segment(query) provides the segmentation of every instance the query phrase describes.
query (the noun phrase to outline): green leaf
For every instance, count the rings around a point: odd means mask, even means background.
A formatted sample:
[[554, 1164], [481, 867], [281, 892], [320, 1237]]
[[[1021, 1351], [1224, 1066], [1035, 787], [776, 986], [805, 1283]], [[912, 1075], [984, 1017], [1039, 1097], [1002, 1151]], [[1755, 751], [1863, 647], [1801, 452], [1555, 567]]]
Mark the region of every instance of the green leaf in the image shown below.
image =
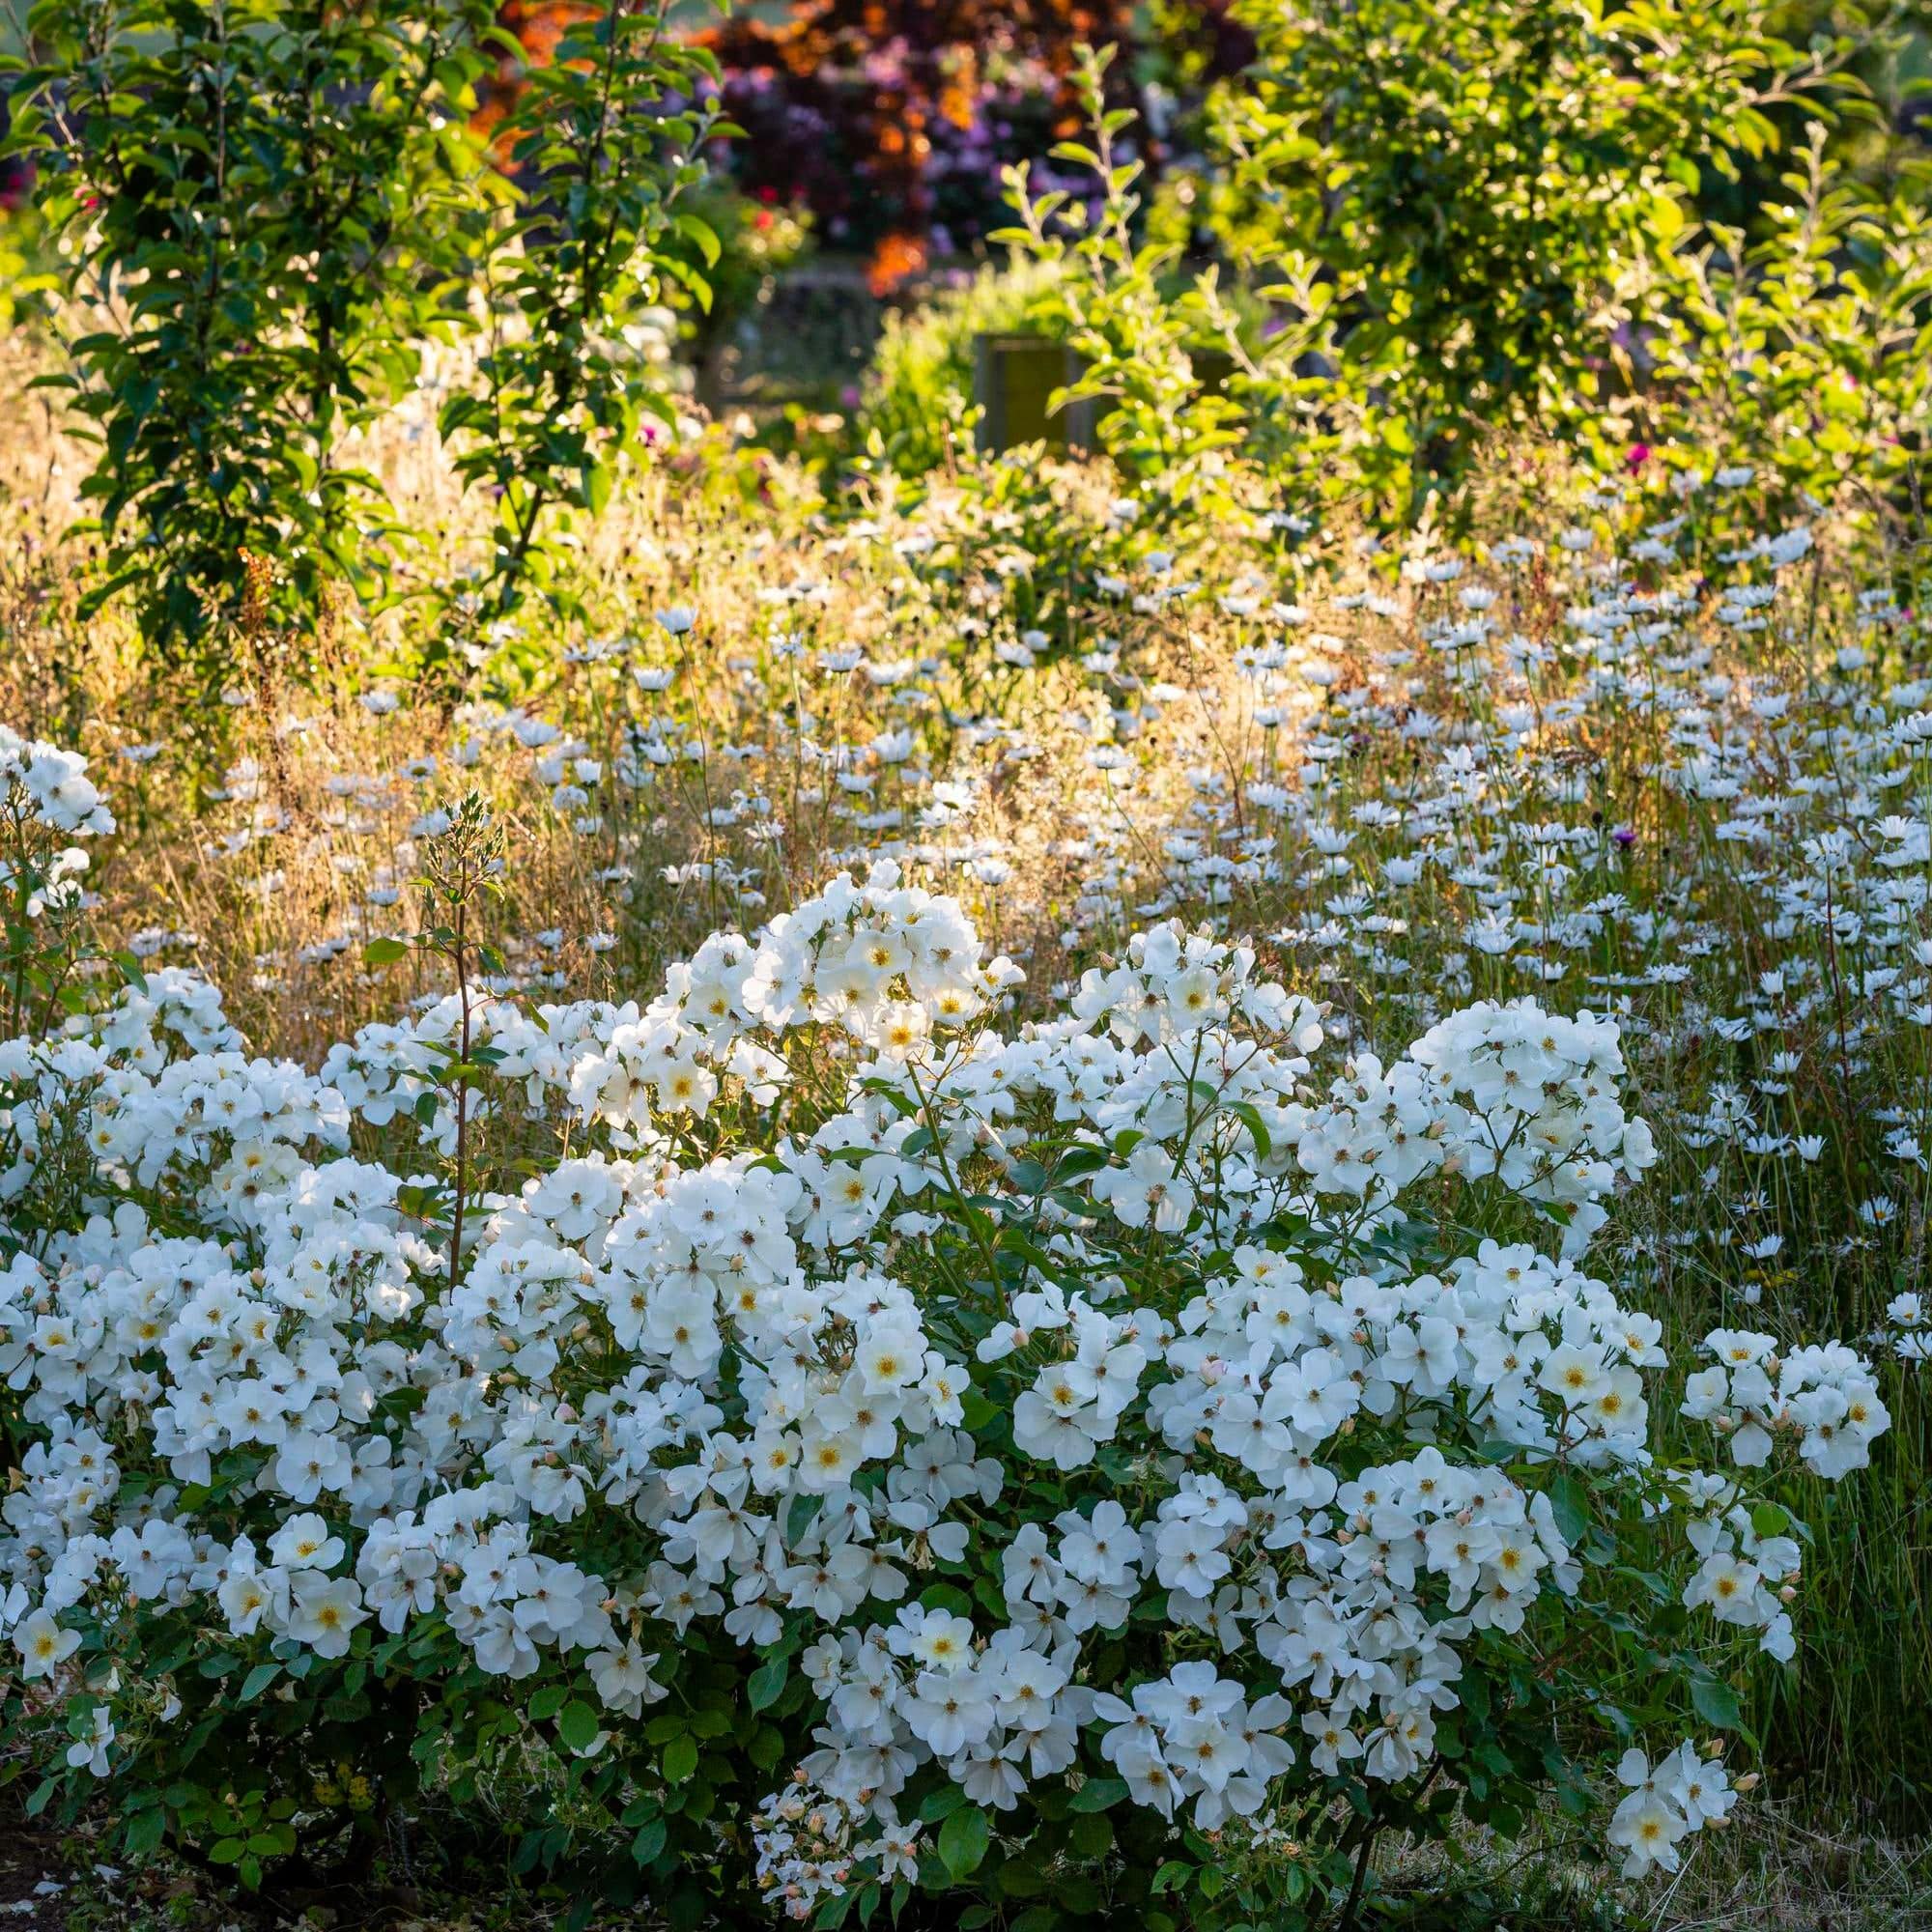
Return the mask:
[[1268, 1160], [1272, 1151], [1271, 1139], [1257, 1108], [1249, 1101], [1232, 1100], [1224, 1103], [1226, 1111], [1234, 1115], [1247, 1129], [1255, 1144], [1257, 1155], [1263, 1161]]
[[126, 1853], [138, 1856], [153, 1852], [161, 1843], [166, 1828], [166, 1810], [156, 1804], [135, 1813], [124, 1824], [123, 1846]]
[[754, 1712], [762, 1711], [775, 1702], [783, 1690], [788, 1675], [788, 1660], [781, 1655], [768, 1661], [751, 1673], [748, 1686], [750, 1707]]
[[1091, 1145], [1077, 1145], [1065, 1151], [1056, 1163], [1055, 1179], [1062, 1182], [1073, 1180], [1106, 1166], [1108, 1162], [1104, 1150]]
[[698, 1760], [698, 1747], [695, 1738], [685, 1736], [673, 1740], [666, 1747], [662, 1761], [662, 1772], [668, 1783], [676, 1784], [689, 1780], [696, 1772]]
[[927, 1824], [936, 1823], [951, 1815], [966, 1803], [965, 1795], [959, 1787], [949, 1782], [926, 1796], [920, 1804], [919, 1817]]
[[675, 215], [675, 227], [696, 244], [707, 268], [716, 268], [721, 256], [721, 245], [718, 238], [710, 226], [696, 215], [686, 213]]
[[611, 500], [614, 479], [613, 471], [609, 465], [593, 463], [584, 467], [582, 478], [582, 485], [584, 503], [593, 516], [601, 516]]
[[1079, 1813], [1102, 1812], [1128, 1797], [1129, 1788], [1125, 1780], [1116, 1777], [1090, 1777], [1070, 1798], [1070, 1810]]
[[987, 1427], [1000, 1412], [996, 1405], [978, 1389], [969, 1388], [961, 1397], [962, 1421], [969, 1430], [980, 1431]]
[[986, 1813], [978, 1806], [965, 1806], [954, 1812], [945, 1822], [939, 1834], [938, 1849], [941, 1860], [954, 1880], [963, 1879], [977, 1869], [985, 1857], [990, 1840], [990, 1828]]
[[1083, 1857], [1099, 1858], [1106, 1856], [1113, 1846], [1115, 1835], [1111, 1822], [1101, 1813], [1074, 1818], [1068, 1829], [1068, 1841], [1071, 1848]]
[[371, 966], [385, 965], [405, 957], [411, 949], [406, 941], [391, 937], [384, 937], [369, 942], [362, 951], [365, 963]]
[[1713, 1677], [1701, 1677], [1693, 1680], [1691, 1687], [1691, 1701], [1698, 1715], [1715, 1727], [1727, 1730], [1738, 1728], [1741, 1722], [1741, 1712], [1738, 1697], [1729, 1686]]
[[1589, 1497], [1582, 1485], [1575, 1475], [1566, 1470], [1557, 1475], [1548, 1492], [1554, 1520], [1565, 1541], [1573, 1546], [1582, 1541], [1588, 1531], [1590, 1520]]
[[240, 1694], [241, 1702], [251, 1702], [270, 1687], [280, 1673], [280, 1663], [271, 1662], [256, 1665], [247, 1674], [243, 1681]]
[[588, 1749], [594, 1745], [601, 1726], [597, 1714], [588, 1704], [581, 1700], [573, 1700], [564, 1707], [557, 1719], [556, 1726], [559, 1737], [570, 1749], [581, 1752]]
[[1012, 1859], [1001, 1865], [993, 1878], [1002, 1895], [1009, 1898], [1036, 1898], [1047, 1889], [1046, 1877], [1034, 1862], [1026, 1859]]

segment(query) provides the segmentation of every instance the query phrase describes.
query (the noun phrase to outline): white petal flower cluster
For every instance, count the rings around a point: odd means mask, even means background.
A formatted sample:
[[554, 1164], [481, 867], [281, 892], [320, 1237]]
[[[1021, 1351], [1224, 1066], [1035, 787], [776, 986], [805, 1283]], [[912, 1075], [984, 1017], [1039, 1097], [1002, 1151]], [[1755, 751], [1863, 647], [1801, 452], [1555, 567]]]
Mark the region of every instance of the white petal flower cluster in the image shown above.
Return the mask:
[[88, 855], [82, 846], [65, 841], [109, 835], [117, 828], [115, 819], [87, 773], [87, 760], [77, 753], [43, 741], [27, 739], [0, 724], [0, 820], [9, 828], [6, 851], [0, 854], [0, 892], [18, 898], [26, 918], [37, 919], [52, 904], [65, 906], [78, 903], [80, 878], [88, 867]]
[[1921, 1294], [1908, 1292], [1894, 1296], [1887, 1307], [1888, 1326], [1883, 1338], [1902, 1361], [1913, 1362], [1932, 1361], [1932, 1315], [1928, 1315], [1925, 1299]]
[[[489, 1070], [466, 1102], [443, 1078], [464, 1012], [448, 1000], [334, 1048], [320, 1074], [244, 1055], [206, 988], [159, 979], [51, 1040], [0, 1047], [12, 1195], [59, 1158], [45, 1122], [76, 1112], [85, 1212], [14, 1255], [0, 1281], [0, 1376], [31, 1439], [0, 1516], [0, 1626], [36, 1677], [71, 1669], [78, 1637], [138, 1667], [144, 1617], [165, 1613], [270, 1657], [336, 1660], [434, 1624], [490, 1677], [582, 1681], [615, 1737], [669, 1693], [679, 1646], [794, 1666], [809, 1693], [796, 1774], [755, 1820], [761, 1877], [797, 1913], [849, 1877], [913, 1868], [916, 1805], [940, 1783], [1001, 1817], [1067, 1780], [1113, 1776], [1149, 1812], [1207, 1829], [1264, 1817], [1291, 1776], [1403, 1784], [1439, 1767], [1438, 1729], [1491, 1659], [1526, 1659], [1632, 1521], [1679, 1531], [1695, 1573], [1683, 1601], [1783, 1645], [1796, 1542], [1759, 1535], [1731, 1479], [1682, 1479], [1652, 1464], [1647, 1378], [1665, 1365], [1659, 1324], [1579, 1265], [1605, 1195], [1649, 1164], [1649, 1134], [1621, 1109], [1617, 1030], [1520, 1001], [1448, 1017], [1388, 1067], [1362, 1054], [1320, 1092], [1321, 1014], [1256, 973], [1253, 952], [1171, 923], [1140, 936], [1121, 965], [1087, 975], [1062, 1016], [1007, 1035], [994, 1022], [1014, 969], [984, 954], [961, 910], [883, 867], [835, 884], [754, 939], [715, 936], [648, 1006], [471, 1007], [469, 1058]], [[1716, 1335], [1689, 1408], [1721, 1424], [1741, 1467], [1763, 1462], [1780, 1429], [1820, 1475], [1857, 1467], [1887, 1419], [1861, 1358], [1836, 1344], [1777, 1354], [1770, 1337]], [[489, 1130], [520, 1149], [515, 1192], [485, 1192], [456, 1254], [412, 1164]], [[1632, 1855], [1662, 1859], [1694, 1808], [1679, 1777], [1627, 1819]], [[1455, 1197], [1519, 1215], [1521, 1237], [1463, 1240], [1440, 1207]], [[85, 1760], [104, 1776], [117, 1762], [111, 1734]], [[1559, 1257], [1526, 1237], [1556, 1221]]]
[[77, 753], [42, 741], [25, 739], [11, 728], [0, 724], [0, 782], [7, 792], [9, 811], [29, 814], [37, 822], [69, 837], [99, 837], [115, 831], [115, 819], [87, 775], [87, 760]]
[[1817, 1474], [1833, 1480], [1869, 1463], [1869, 1444], [1890, 1425], [1868, 1361], [1841, 1343], [1813, 1344], [1780, 1354], [1776, 1338], [1750, 1330], [1713, 1330], [1699, 1347], [1716, 1362], [1689, 1378], [1683, 1408], [1685, 1416], [1709, 1423], [1727, 1440], [1733, 1463], [1745, 1468], [1760, 1466], [1770, 1458], [1776, 1431], [1795, 1434], [1804, 1463]]
[[1610, 1843], [1625, 1852], [1624, 1874], [1637, 1878], [1654, 1867], [1676, 1872], [1682, 1863], [1681, 1843], [1710, 1824], [1721, 1824], [1734, 1808], [1742, 1783], [1734, 1785], [1715, 1754], [1700, 1754], [1687, 1742], [1653, 1765], [1639, 1748], [1627, 1751], [1617, 1765], [1617, 1779], [1628, 1793], [1617, 1805], [1607, 1835]]
[[917, 1879], [922, 1827], [900, 1825], [886, 1802], [874, 1805], [862, 1823], [861, 1812], [811, 1788], [802, 1779], [761, 1801], [753, 1833], [757, 1854], [755, 1877], [758, 1884], [793, 1919], [806, 1919], [825, 1897], [843, 1894], [854, 1866], [863, 1861], [884, 1883]]
[[1197, 1661], [1177, 1664], [1166, 1677], [1136, 1686], [1129, 1701], [1106, 1692], [1094, 1698], [1094, 1717], [1108, 1727], [1100, 1741], [1101, 1754], [1124, 1776], [1134, 1801], [1170, 1817], [1177, 1804], [1192, 1799], [1194, 1820], [1206, 1831], [1218, 1827], [1232, 1814], [1250, 1816], [1264, 1805], [1272, 1779], [1295, 1762], [1295, 1751], [1278, 1734], [1295, 1715], [1288, 1698], [1271, 1692], [1249, 1704], [1240, 1682], [1220, 1677], [1213, 1662]]

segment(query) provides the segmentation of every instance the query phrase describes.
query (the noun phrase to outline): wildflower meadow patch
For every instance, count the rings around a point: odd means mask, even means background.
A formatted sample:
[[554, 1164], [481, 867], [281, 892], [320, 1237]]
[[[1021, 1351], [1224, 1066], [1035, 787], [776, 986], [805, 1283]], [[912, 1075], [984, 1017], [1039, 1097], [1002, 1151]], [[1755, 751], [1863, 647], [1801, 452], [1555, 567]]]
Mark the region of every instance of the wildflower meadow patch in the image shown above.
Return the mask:
[[1923, 505], [1932, 314], [1921, 26], [1908, 9], [1550, 0], [999, 9], [816, 1], [703, 30], [683, 4], [40, 0], [0, 46], [0, 1911], [118, 1925], [341, 1924], [1165, 1932], [1663, 1932], [1761, 1922], [1920, 1932], [1932, 1894], [1932, 553]]

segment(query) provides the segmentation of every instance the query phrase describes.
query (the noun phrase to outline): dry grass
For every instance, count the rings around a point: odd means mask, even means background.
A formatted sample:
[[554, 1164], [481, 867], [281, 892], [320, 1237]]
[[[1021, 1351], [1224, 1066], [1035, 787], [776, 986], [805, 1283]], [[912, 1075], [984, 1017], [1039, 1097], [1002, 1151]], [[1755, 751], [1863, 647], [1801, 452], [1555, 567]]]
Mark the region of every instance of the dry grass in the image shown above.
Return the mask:
[[[322, 650], [306, 639], [239, 639], [220, 754], [211, 765], [122, 615], [76, 616], [89, 547], [67, 536], [86, 454], [31, 411], [27, 435], [0, 446], [0, 621], [11, 646], [0, 671], [0, 711], [18, 728], [81, 747], [108, 775], [122, 834], [96, 861], [102, 925], [148, 957], [196, 965], [229, 991], [232, 1010], [259, 1048], [308, 1058], [359, 1023], [394, 1013], [397, 979], [358, 971], [361, 945], [408, 918], [369, 902], [411, 879], [410, 825], [429, 805], [474, 786], [507, 826], [514, 861], [499, 939], [512, 972], [536, 986], [623, 999], [648, 993], [665, 966], [721, 923], [753, 923], [811, 892], [830, 871], [913, 845], [971, 901], [983, 928], [1050, 980], [1083, 861], [1065, 849], [1085, 819], [1159, 867], [1152, 842], [1186, 802], [1185, 771], [1222, 756], [1213, 741], [1231, 639], [1136, 626], [1141, 676], [1184, 679], [1190, 698], [1162, 723], [1148, 774], [1101, 785], [1083, 763], [1096, 707], [1079, 668], [968, 682], [958, 668], [960, 618], [895, 549], [953, 515], [943, 499], [919, 519], [884, 516], [865, 534], [816, 517], [802, 478], [780, 474], [750, 500], [709, 468], [652, 476], [605, 520], [582, 564], [593, 623], [564, 634], [531, 613], [515, 650], [470, 680], [471, 697], [402, 676], [405, 630], [392, 615], [362, 636], [345, 621]], [[575, 831], [509, 723], [542, 719], [600, 765], [595, 832]], [[401, 432], [384, 439], [396, 498], [457, 552], [475, 540], [444, 470]], [[656, 717], [679, 754], [639, 789], [611, 781], [638, 724]], [[932, 835], [917, 822], [935, 780], [969, 787], [972, 801]], [[1009, 561], [995, 544], [970, 561], [986, 593], [963, 598], [967, 613], [997, 596]], [[820, 668], [857, 650], [874, 667], [923, 667], [908, 683]], [[858, 751], [883, 731], [915, 735], [912, 758], [895, 766]], [[0, 349], [0, 413], [21, 393], [32, 363]], [[1098, 517], [1096, 478], [1066, 469], [1052, 484]], [[692, 630], [674, 637], [652, 614], [676, 605], [692, 612]], [[962, 868], [997, 853], [1009, 877], [983, 883]], [[638, 688], [637, 670], [672, 678], [662, 698]], [[364, 707], [371, 693], [399, 700], [383, 716]], [[466, 739], [479, 754], [464, 769], [451, 756]], [[126, 755], [159, 742], [152, 763]]]

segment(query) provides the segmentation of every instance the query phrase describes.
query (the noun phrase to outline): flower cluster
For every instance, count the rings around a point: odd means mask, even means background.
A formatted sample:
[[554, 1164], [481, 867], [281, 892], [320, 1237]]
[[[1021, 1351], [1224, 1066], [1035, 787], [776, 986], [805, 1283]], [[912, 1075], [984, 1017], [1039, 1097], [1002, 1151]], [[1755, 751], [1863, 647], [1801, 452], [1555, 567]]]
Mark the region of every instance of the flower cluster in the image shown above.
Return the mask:
[[1833, 1479], [1867, 1463], [1869, 1443], [1890, 1425], [1867, 1360], [1840, 1343], [1807, 1346], [1780, 1354], [1776, 1337], [1746, 1330], [1716, 1330], [1700, 1346], [1715, 1363], [1689, 1378], [1683, 1410], [1691, 1419], [1709, 1422], [1727, 1441], [1732, 1462], [1740, 1467], [1758, 1467], [1771, 1457], [1776, 1431], [1795, 1435], [1804, 1463], [1819, 1475]]
[[1723, 1824], [1736, 1804], [1737, 1795], [1756, 1782], [1751, 1776], [1733, 1784], [1715, 1752], [1701, 1755], [1687, 1742], [1653, 1766], [1640, 1749], [1627, 1750], [1617, 1767], [1618, 1781], [1628, 1792], [1616, 1807], [1607, 1835], [1611, 1844], [1625, 1851], [1624, 1875], [1636, 1878], [1655, 1866], [1674, 1872], [1682, 1865], [1681, 1842], [1706, 1826]]
[[39, 740], [26, 740], [8, 726], [0, 725], [0, 775], [9, 795], [9, 810], [30, 814], [39, 823], [69, 837], [99, 837], [115, 831], [115, 820], [87, 773], [87, 760], [77, 753]]
[[872, 1806], [872, 1835], [859, 1829], [859, 1819], [852, 1808], [811, 1788], [802, 1775], [790, 1786], [760, 1801], [753, 1832], [756, 1851], [755, 1879], [762, 1891], [793, 1920], [806, 1921], [825, 1898], [843, 1896], [855, 1865], [863, 1861], [886, 1883], [916, 1879], [922, 1828], [897, 1824], [888, 1803]]
[[14, 898], [27, 918], [39, 917], [49, 901], [71, 903], [88, 863], [84, 848], [69, 841], [113, 834], [116, 821], [89, 776], [86, 759], [76, 753], [43, 741], [26, 739], [0, 724], [0, 817], [8, 833], [0, 853], [0, 892]]
[[[1055, 1017], [1007, 1032], [997, 1022], [1015, 969], [984, 952], [962, 909], [884, 867], [834, 884], [753, 938], [716, 935], [644, 1007], [444, 1000], [335, 1047], [319, 1074], [241, 1052], [208, 989], [176, 978], [128, 989], [53, 1038], [0, 1047], [14, 1195], [55, 1156], [45, 1122], [71, 1118], [91, 1175], [72, 1226], [47, 1226], [0, 1274], [0, 1372], [30, 1439], [0, 1519], [0, 1620], [30, 1675], [74, 1682], [94, 1775], [126, 1763], [110, 1681], [133, 1685], [166, 1618], [274, 1669], [386, 1662], [583, 1687], [571, 1751], [648, 1752], [647, 1707], [682, 1708], [670, 1655], [733, 1656], [792, 1700], [795, 1778], [754, 1807], [759, 1877], [789, 1907], [918, 1866], [915, 1820], [938, 1791], [1027, 1835], [1040, 1794], [1110, 1778], [1153, 1829], [1261, 1830], [1291, 1797], [1335, 1779], [1404, 1787], [1441, 1774], [1440, 1723], [1597, 1600], [1604, 1539], [1674, 1540], [1692, 1575], [1683, 1601], [1787, 1654], [1796, 1541], [1763, 1531], [1733, 1477], [1680, 1476], [1651, 1457], [1649, 1378], [1667, 1364], [1660, 1325], [1580, 1266], [1606, 1195], [1650, 1164], [1649, 1132], [1622, 1109], [1617, 1029], [1517, 1000], [1445, 1017], [1389, 1066], [1360, 1053], [1321, 1088], [1321, 1014], [1257, 973], [1253, 950], [1169, 922], [1084, 979]], [[1720, 1424], [1741, 1470], [1764, 1463], [1781, 1431], [1819, 1475], [1859, 1467], [1888, 1418], [1859, 1355], [1720, 1333], [1686, 1406]], [[517, 1149], [515, 1190], [482, 1192], [462, 1241], [412, 1161], [462, 1162], [486, 1128]], [[1634, 1854], [1662, 1859], [1705, 1804], [1675, 1772], [1622, 1820]], [[1517, 1237], [1462, 1239], [1451, 1198], [1521, 1219]], [[1528, 1238], [1556, 1221], [1559, 1255]]]

